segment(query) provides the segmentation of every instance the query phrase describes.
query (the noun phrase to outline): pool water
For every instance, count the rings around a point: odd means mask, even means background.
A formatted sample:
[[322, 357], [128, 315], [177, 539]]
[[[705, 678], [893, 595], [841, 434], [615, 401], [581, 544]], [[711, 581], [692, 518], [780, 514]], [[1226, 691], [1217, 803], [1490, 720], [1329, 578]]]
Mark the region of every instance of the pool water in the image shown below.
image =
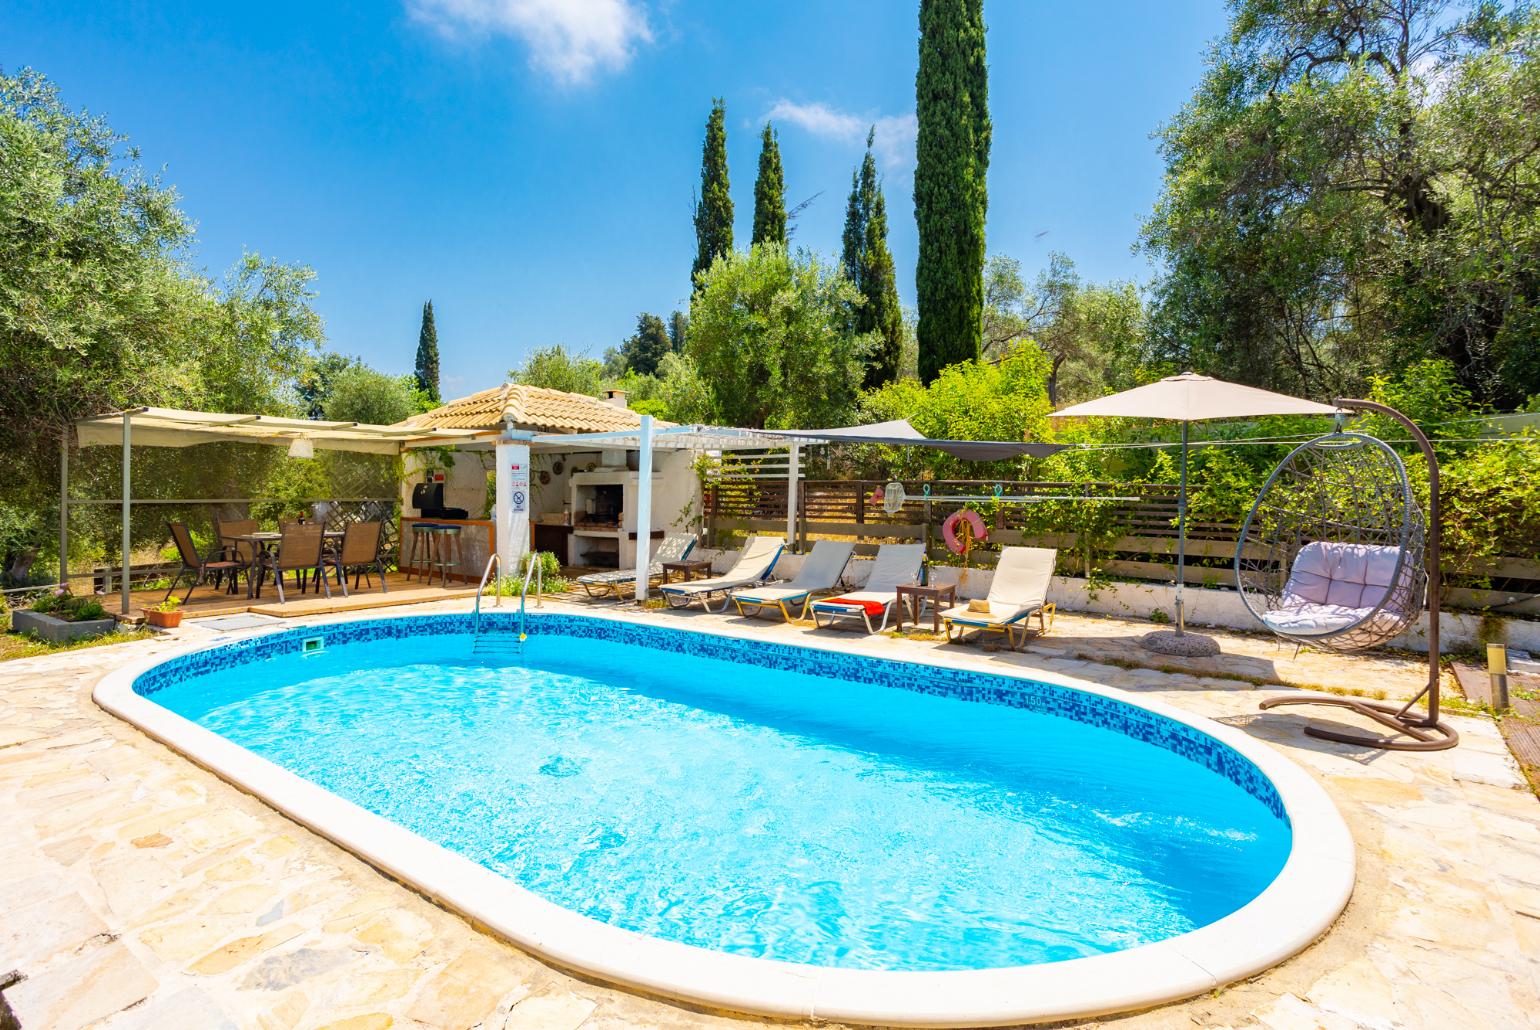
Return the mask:
[[824, 966], [911, 971], [1005, 967], [1077, 958], [1158, 941], [1215, 921], [1258, 895], [1282, 869], [1292, 843], [1288, 824], [1234, 782], [1168, 750], [1067, 718], [609, 641], [532, 635], [522, 656], [473, 658], [467, 635], [434, 635], [339, 645], [317, 655], [279, 657], [183, 679], [155, 692], [151, 699], [251, 751], [572, 911], [644, 934], [745, 956]]

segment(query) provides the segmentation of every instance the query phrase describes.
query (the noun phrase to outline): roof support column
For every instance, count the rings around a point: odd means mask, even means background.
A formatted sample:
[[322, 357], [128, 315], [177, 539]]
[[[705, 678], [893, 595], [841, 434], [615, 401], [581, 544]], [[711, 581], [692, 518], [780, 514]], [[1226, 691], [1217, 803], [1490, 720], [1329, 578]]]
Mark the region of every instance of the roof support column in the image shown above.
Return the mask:
[[121, 581], [120, 585], [121, 613], [126, 616], [129, 612], [131, 601], [130, 591], [131, 569], [131, 443], [132, 411], [124, 410], [122, 417], [122, 483], [121, 510], [122, 516], [121, 539]]
[[636, 601], [640, 603], [646, 600], [650, 573], [652, 528], [653, 417], [643, 413], [639, 433], [637, 505], [634, 522], [636, 535], [634, 588]]
[[529, 443], [532, 433], [507, 429], [496, 444], [495, 495], [495, 544], [500, 577], [518, 578], [520, 564], [529, 547], [530, 448]]
[[60, 451], [60, 505], [59, 528], [59, 568], [58, 581], [60, 585], [68, 587], [68, 545], [69, 454], [70, 430], [66, 428], [62, 433]]
[[787, 524], [786, 539], [788, 548], [795, 549], [797, 544], [797, 523], [800, 471], [800, 445], [793, 443], [788, 447], [787, 470]]

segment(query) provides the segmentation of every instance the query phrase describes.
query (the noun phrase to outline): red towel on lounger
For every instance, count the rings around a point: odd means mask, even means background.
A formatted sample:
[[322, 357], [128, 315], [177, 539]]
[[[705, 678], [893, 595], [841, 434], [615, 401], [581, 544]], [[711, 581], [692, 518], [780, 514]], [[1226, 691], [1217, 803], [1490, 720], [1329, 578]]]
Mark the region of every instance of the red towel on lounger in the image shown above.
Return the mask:
[[862, 608], [868, 616], [877, 616], [882, 614], [887, 606], [883, 602], [866, 601], [834, 597], [815, 603], [815, 607], [819, 604], [830, 604]]

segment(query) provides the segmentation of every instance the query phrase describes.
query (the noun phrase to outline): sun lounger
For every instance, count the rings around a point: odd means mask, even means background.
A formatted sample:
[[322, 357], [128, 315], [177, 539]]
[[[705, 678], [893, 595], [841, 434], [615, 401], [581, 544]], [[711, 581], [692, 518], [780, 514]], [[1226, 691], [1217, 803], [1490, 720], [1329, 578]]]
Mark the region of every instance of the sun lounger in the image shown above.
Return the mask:
[[[973, 611], [966, 603], [941, 613], [949, 642], [953, 641], [954, 627], [958, 627], [956, 639], [960, 641], [966, 629], [975, 629], [981, 633], [1000, 632], [1006, 635], [1009, 646], [1014, 650], [1017, 645], [1015, 634], [1016, 626], [1034, 614], [1038, 615], [1041, 633], [1047, 633], [1056, 605], [1046, 601], [1046, 594], [1054, 569], [1057, 550], [1045, 548], [1007, 547], [1002, 550], [986, 600], [988, 611]], [[1022, 640], [1026, 635], [1026, 627], [1022, 626]]]
[[[662, 585], [659, 590], [671, 608], [685, 608], [697, 600], [706, 611], [725, 611], [729, 595], [735, 590], [760, 585], [768, 579], [785, 545], [781, 537], [755, 535], [748, 538], [733, 566], [726, 574], [706, 579]], [[714, 610], [710, 607], [711, 599], [717, 596], [721, 598], [720, 606]]]
[[896, 601], [897, 586], [920, 581], [925, 547], [921, 544], [886, 544], [880, 546], [869, 577], [863, 589], [812, 602], [811, 607], [815, 624], [820, 628], [826, 627], [821, 617], [827, 618], [827, 627], [831, 628], [840, 619], [861, 619], [868, 633], [873, 632], [872, 617], [881, 616], [877, 631], [885, 629]]
[[[635, 569], [623, 569], [587, 574], [575, 579], [591, 597], [611, 596], [618, 600], [628, 588], [634, 589]], [[652, 556], [648, 569], [649, 581], [661, 578], [663, 574], [662, 563], [683, 560], [694, 547], [695, 537], [690, 534], [669, 534], [661, 541], [657, 550]]]
[[819, 540], [805, 558], [799, 572], [789, 582], [734, 592], [731, 597], [740, 615], [747, 617], [756, 615], [766, 607], [777, 608], [788, 623], [792, 618], [787, 605], [802, 606], [798, 618], [806, 618], [808, 604], [815, 593], [834, 590], [853, 552], [854, 542]]

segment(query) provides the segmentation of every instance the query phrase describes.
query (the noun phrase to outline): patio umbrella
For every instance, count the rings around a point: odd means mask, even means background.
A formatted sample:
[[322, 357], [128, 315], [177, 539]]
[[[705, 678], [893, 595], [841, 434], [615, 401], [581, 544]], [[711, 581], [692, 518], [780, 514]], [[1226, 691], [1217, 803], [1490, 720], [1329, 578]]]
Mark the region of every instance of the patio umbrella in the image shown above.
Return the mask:
[[1194, 422], [1279, 415], [1338, 415], [1336, 407], [1188, 372], [1054, 412], [1051, 418], [1087, 417], [1137, 418], [1176, 421], [1181, 424], [1180, 484], [1178, 510], [1178, 563], [1176, 583], [1176, 637], [1182, 637], [1185, 631], [1183, 605], [1187, 503], [1187, 472], [1190, 423]]

